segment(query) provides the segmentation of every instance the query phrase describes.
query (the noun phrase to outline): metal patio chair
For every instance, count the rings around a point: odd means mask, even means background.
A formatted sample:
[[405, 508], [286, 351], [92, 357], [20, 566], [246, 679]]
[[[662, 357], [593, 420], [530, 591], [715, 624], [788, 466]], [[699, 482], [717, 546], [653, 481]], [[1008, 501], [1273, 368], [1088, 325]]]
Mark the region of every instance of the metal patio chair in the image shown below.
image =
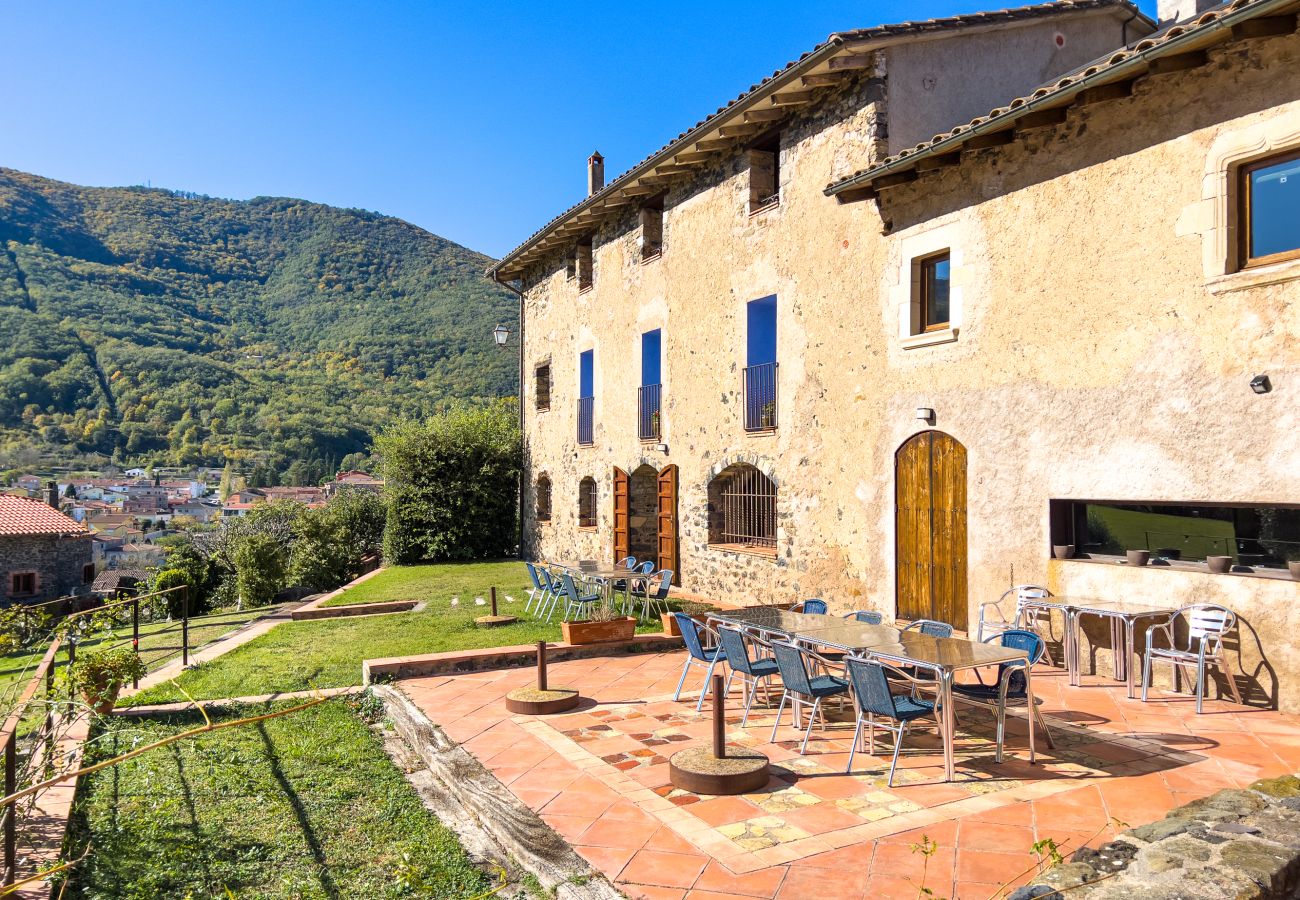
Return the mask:
[[811, 615], [826, 615], [828, 612], [828, 606], [825, 600], [819, 599], [810, 599], [797, 603], [793, 604], [789, 610]]
[[[563, 591], [561, 577], [545, 565], [538, 565], [536, 569], [539, 577], [548, 592], [549, 599], [545, 606], [545, 613], [546, 621], [550, 623]], [[544, 610], [540, 607], [536, 611], [537, 616], [541, 618]]]
[[[1147, 701], [1153, 659], [1170, 662], [1175, 673], [1195, 669], [1196, 713], [1202, 714], [1207, 672], [1209, 666], [1217, 667], [1223, 672], [1235, 703], [1241, 704], [1241, 698], [1229, 660], [1223, 646], [1223, 637], [1235, 627], [1236, 615], [1226, 607], [1210, 604], [1193, 604], [1179, 609], [1165, 623], [1152, 626], [1147, 630], [1145, 655], [1143, 661], [1141, 699]], [[1186, 638], [1178, 639], [1176, 626], [1181, 618], [1187, 621]], [[1157, 633], [1162, 633], [1168, 646], [1155, 647], [1154, 640]]]
[[884, 617], [883, 612], [860, 610], [845, 614], [843, 618], [848, 619], [852, 619], [857, 622], [870, 625], [882, 625], [884, 621]]
[[[814, 652], [787, 641], [773, 641], [771, 646], [776, 663], [783, 682], [783, 692], [769, 742], [774, 742], [784, 708], [788, 699], [795, 703], [812, 701], [808, 724], [800, 749], [800, 755], [804, 752], [823, 699], [837, 696], [842, 701], [849, 691], [848, 683], [844, 678], [829, 674], [811, 675], [806, 662], [810, 658], [825, 670], [829, 669], [829, 662]], [[792, 715], [798, 728], [797, 712], [792, 706]]]
[[851, 655], [846, 658], [846, 674], [851, 685], [856, 711], [856, 723], [846, 773], [851, 772], [855, 755], [862, 737], [864, 723], [869, 727], [865, 748], [868, 755], [874, 756], [875, 729], [879, 727], [894, 733], [895, 739], [887, 786], [892, 787], [902, 741], [910, 724], [929, 715], [934, 717], [936, 728], [941, 729], [935, 702], [911, 696], [894, 694], [891, 689], [890, 680], [916, 680], [901, 669], [876, 660]]
[[680, 694], [690, 667], [695, 664], [705, 666], [707, 670], [696, 709], [698, 713], [702, 708], [703, 700], [709, 690], [713, 671], [719, 661], [728, 661], [725, 650], [719, 645], [705, 646], [700, 637], [701, 626], [692, 618], [684, 613], [674, 613], [687, 650], [687, 655], [674, 697], [675, 701], [680, 699]]
[[616, 585], [623, 585], [620, 589], [624, 590], [624, 596], [623, 611], [626, 616], [635, 605], [635, 597], [643, 596], [647, 588], [646, 579], [654, 570], [656, 564], [652, 561], [645, 561], [633, 567], [631, 576], [625, 582], [617, 582]]
[[589, 617], [589, 611], [593, 605], [601, 602], [603, 598], [600, 592], [587, 594], [579, 591], [574, 581], [572, 574], [565, 572], [561, 577], [562, 591], [565, 601], [565, 606], [561, 621], [567, 621], [572, 613], [577, 619], [579, 611], [584, 619]]
[[778, 673], [778, 667], [774, 659], [769, 656], [750, 657], [749, 644], [758, 640], [737, 628], [729, 626], [719, 626], [717, 630], [719, 645], [723, 650], [730, 670], [726, 683], [725, 692], [729, 694], [733, 677], [740, 673], [745, 695], [745, 701], [741, 727], [745, 727], [753, 701], [761, 682], [769, 704], [770, 700], [769, 679]]
[[672, 580], [674, 573], [672, 569], [665, 569], [655, 575], [659, 582], [657, 586], [652, 587], [653, 579], [645, 578], [637, 579], [632, 588], [632, 605], [635, 609], [637, 599], [641, 601], [641, 618], [647, 619], [653, 616], [656, 609], [665, 612], [669, 611], [667, 600], [670, 593]]
[[524, 608], [525, 612], [530, 611], [531, 607], [536, 604], [538, 615], [550, 596], [549, 580], [544, 582], [539, 572], [539, 567], [530, 562], [524, 562], [533, 587], [527, 589], [528, 598]]
[[934, 620], [922, 619], [911, 622], [901, 630], [906, 631], [918, 630], [925, 635], [938, 638], [951, 638], [955, 629], [951, 624]]
[[[1024, 651], [1028, 660], [1000, 663], [994, 684], [985, 684], [979, 670], [975, 670], [978, 684], [953, 684], [952, 689], [954, 697], [994, 708], [997, 714], [996, 749], [995, 762], [1002, 763], [1006, 710], [1010, 702], [1028, 702], [1027, 682], [1023, 669], [1039, 662], [1045, 654], [1045, 641], [1035, 632], [1023, 629], [1010, 629], [985, 639], [984, 643], [999, 643], [1004, 647]], [[1028, 711], [1030, 719], [1029, 727], [1033, 729], [1035, 720], [1041, 726], [1049, 747], [1055, 746], [1046, 722], [1035, 704]]]
[[[1043, 586], [1031, 584], [1021, 584], [1008, 589], [997, 600], [981, 604], [976, 640], [983, 643], [990, 637], [1008, 630], [1021, 629], [1037, 633], [1044, 638], [1043, 652], [1050, 665], [1056, 665], [1046, 646], [1047, 639], [1052, 638], [1050, 611], [1038, 609], [1026, 609], [1025, 604], [1027, 600], [1049, 598], [1053, 596], [1052, 592]], [[1014, 613], [1008, 618], [1005, 611], [1007, 603], [1013, 596], [1015, 600]]]

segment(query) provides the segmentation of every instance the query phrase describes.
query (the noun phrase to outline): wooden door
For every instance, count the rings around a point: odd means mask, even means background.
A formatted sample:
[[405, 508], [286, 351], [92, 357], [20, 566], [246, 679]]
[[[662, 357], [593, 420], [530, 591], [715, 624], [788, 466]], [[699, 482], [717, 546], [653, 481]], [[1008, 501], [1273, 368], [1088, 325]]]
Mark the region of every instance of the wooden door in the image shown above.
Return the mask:
[[629, 555], [630, 536], [629, 532], [630, 480], [628, 473], [615, 466], [613, 473], [613, 552], [615, 564]]
[[907, 619], [928, 618], [947, 622], [964, 631], [967, 627], [966, 450], [957, 440], [941, 432], [927, 431], [910, 438], [896, 453], [896, 562], [898, 615]]
[[678, 467], [674, 465], [667, 465], [658, 473], [657, 486], [658, 518], [657, 522], [658, 564], [661, 569], [671, 569], [673, 574], [672, 584], [681, 585], [681, 578], [677, 531], [678, 479]]

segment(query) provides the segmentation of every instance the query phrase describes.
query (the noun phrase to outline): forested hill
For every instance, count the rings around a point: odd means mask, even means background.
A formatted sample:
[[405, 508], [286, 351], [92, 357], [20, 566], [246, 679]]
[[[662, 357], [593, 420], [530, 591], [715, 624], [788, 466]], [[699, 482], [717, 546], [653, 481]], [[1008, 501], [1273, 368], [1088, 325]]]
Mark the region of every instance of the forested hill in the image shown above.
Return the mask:
[[517, 356], [496, 349], [489, 334], [494, 323], [517, 320], [515, 298], [481, 275], [490, 259], [398, 219], [279, 197], [232, 201], [148, 188], [86, 188], [0, 168], [0, 458], [66, 457], [78, 451], [180, 464], [259, 460], [281, 470], [293, 459], [317, 459], [323, 466], [367, 447], [371, 431], [396, 417], [425, 414], [453, 401], [515, 393]]

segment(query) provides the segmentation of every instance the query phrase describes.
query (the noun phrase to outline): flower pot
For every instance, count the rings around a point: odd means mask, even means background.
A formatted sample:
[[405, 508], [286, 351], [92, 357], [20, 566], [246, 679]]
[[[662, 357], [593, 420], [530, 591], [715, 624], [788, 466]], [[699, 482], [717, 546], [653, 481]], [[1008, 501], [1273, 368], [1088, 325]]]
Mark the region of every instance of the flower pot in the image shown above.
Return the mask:
[[663, 631], [666, 636], [681, 636], [681, 631], [675, 613], [662, 613], [661, 618], [663, 625]]
[[104, 716], [110, 714], [114, 707], [121, 689], [121, 685], [114, 685], [107, 687], [100, 685], [87, 685], [82, 690], [82, 695], [87, 704], [99, 715]]
[[1291, 578], [1300, 582], [1300, 560], [1288, 561], [1288, 568]]
[[563, 639], [567, 643], [575, 645], [603, 642], [631, 640], [635, 634], [636, 619], [632, 617], [620, 617], [612, 620], [599, 622], [585, 621], [565, 622], [561, 623]]
[[1207, 556], [1206, 561], [1207, 566], [1210, 572], [1218, 574], [1223, 574], [1229, 571], [1234, 557], [1228, 556]]
[[1069, 559], [1073, 558], [1075, 552], [1076, 546], [1071, 544], [1065, 545], [1053, 545], [1053, 556], [1057, 559]]
[[1150, 558], [1150, 552], [1147, 550], [1129, 550], [1126, 552], [1128, 564], [1134, 566], [1146, 566]]

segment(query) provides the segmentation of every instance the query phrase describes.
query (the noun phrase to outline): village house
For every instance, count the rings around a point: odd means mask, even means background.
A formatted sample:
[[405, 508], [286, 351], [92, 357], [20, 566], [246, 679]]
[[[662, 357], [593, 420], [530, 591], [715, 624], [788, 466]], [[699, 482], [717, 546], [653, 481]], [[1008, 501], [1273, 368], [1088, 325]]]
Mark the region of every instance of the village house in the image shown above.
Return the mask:
[[334, 480], [324, 485], [325, 497], [330, 498], [336, 495], [341, 489], [354, 488], [377, 493], [382, 491], [384, 484], [383, 480], [363, 471], [355, 470], [348, 470], [337, 473]]
[[[975, 635], [982, 607], [1014, 584], [1041, 583], [1062, 594], [1223, 603], [1240, 616], [1236, 664], [1246, 700], [1300, 710], [1300, 661], [1290, 620], [1299, 605], [1300, 465], [1295, 389], [1300, 382], [1300, 68], [1296, 0], [1162, 1], [1158, 24], [1120, 0], [1065, 0], [1026, 8], [837, 33], [606, 184], [600, 154], [589, 159], [588, 194], [491, 267], [490, 276], [521, 291], [525, 550], [537, 558], [649, 559], [673, 571], [681, 591], [734, 602], [788, 603], [819, 595], [837, 612], [875, 608], [890, 616], [941, 619]], [[1110, 634], [1089, 633], [1098, 657], [1107, 657]]]
[[92, 558], [92, 542], [86, 527], [63, 514], [44, 501], [0, 494], [0, 605], [33, 604], [86, 591], [95, 578], [95, 568]]

